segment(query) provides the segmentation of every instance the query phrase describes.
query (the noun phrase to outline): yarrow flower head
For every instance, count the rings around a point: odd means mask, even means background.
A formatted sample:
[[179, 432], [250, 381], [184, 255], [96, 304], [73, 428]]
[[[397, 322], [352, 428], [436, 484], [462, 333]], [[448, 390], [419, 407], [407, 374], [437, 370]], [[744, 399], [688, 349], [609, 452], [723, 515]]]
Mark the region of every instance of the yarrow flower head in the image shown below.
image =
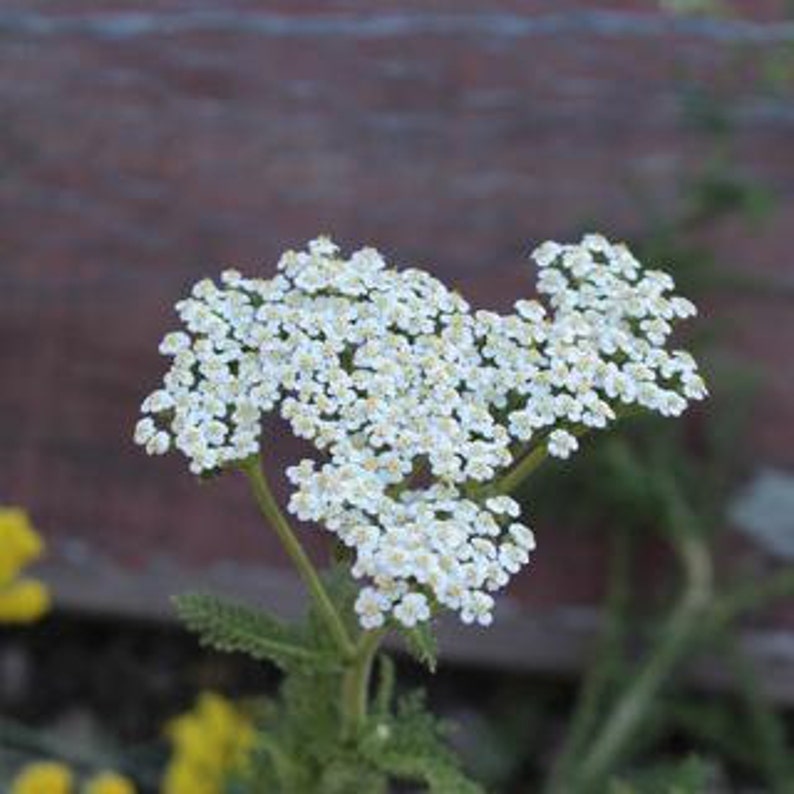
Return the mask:
[[379, 253], [367, 247], [345, 258], [327, 237], [310, 242], [307, 251], [284, 253], [274, 279], [247, 278], [232, 270], [223, 273], [219, 284], [201, 280], [177, 307], [184, 329], [166, 335], [159, 349], [173, 361], [161, 387], [145, 399], [134, 439], [152, 455], [177, 449], [187, 456], [192, 472], [205, 475], [240, 463], [260, 451], [262, 416], [275, 411], [322, 454], [322, 460], [306, 459], [286, 471], [294, 489], [288, 509], [301, 520], [320, 522], [354, 553], [353, 575], [365, 581], [355, 607], [362, 626], [372, 629], [392, 619], [408, 627], [427, 621], [439, 605], [457, 611], [464, 623], [490, 624], [496, 591], [527, 563], [536, 543], [531, 529], [520, 521], [520, 506], [500, 488], [501, 479], [529, 454], [569, 458], [585, 432], [606, 427], [628, 409], [639, 406], [672, 417], [682, 413], [690, 401], [705, 398], [706, 389], [693, 358], [684, 351], [667, 349], [674, 321], [694, 315], [695, 306], [672, 293], [674, 280], [664, 272], [644, 269], [625, 246], [589, 234], [578, 244], [543, 243], [531, 256], [538, 268], [537, 290], [543, 301], [519, 299], [510, 315], [473, 310], [462, 297], [422, 270], [389, 268]]

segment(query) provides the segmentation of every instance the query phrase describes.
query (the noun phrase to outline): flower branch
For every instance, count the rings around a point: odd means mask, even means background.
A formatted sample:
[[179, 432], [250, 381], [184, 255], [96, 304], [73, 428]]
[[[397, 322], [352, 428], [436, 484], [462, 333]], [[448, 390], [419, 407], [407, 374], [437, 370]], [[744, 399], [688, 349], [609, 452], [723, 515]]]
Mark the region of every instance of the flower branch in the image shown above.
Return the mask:
[[356, 653], [354, 645], [335, 606], [329, 597], [315, 568], [280, 509], [263, 472], [259, 458], [255, 457], [247, 460], [241, 467], [247, 476], [257, 503], [264, 517], [276, 532], [285, 550], [301, 575], [325, 620], [329, 630], [339, 649], [345, 657], [352, 658]]

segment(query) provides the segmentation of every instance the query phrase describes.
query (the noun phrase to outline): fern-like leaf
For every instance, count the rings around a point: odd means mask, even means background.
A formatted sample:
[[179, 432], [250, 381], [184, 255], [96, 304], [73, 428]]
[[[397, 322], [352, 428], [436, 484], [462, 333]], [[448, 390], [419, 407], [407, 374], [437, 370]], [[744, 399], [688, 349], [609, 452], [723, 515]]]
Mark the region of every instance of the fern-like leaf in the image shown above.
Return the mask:
[[400, 632], [405, 640], [408, 651], [422, 664], [434, 673], [437, 667], [438, 645], [430, 623], [421, 623], [411, 628], [401, 627]]
[[311, 665], [315, 667], [326, 667], [333, 664], [334, 660], [305, 644], [297, 633], [272, 616], [263, 611], [237, 602], [199, 593], [190, 593], [173, 598], [178, 615], [188, 628], [197, 634], [202, 645], [224, 652], [241, 652], [256, 660], [269, 660], [286, 670], [297, 665]]
[[398, 707], [398, 714], [388, 719], [376, 719], [371, 732], [363, 741], [361, 747], [362, 755], [376, 768], [393, 778], [425, 784], [431, 794], [483, 794], [483, 789], [464, 774], [456, 758], [444, 740], [444, 726], [425, 709], [421, 693], [415, 693], [402, 699]]

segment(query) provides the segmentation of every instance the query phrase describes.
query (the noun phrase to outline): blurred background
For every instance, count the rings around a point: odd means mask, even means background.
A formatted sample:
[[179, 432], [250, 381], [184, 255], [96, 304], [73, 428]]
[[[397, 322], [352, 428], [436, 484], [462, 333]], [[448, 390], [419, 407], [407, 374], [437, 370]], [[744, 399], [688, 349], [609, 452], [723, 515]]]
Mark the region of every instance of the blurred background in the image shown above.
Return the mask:
[[[551, 471], [529, 492], [540, 550], [505, 598], [492, 630], [443, 627], [444, 670], [431, 684], [433, 699], [462, 725], [459, 737], [473, 768], [496, 791], [532, 791], [559, 739], [607, 605], [614, 525], [633, 528], [632, 606], [653, 609], [675, 593], [675, 563], [654, 527], [653, 466], [675, 472], [708, 533], [719, 581], [761, 583], [791, 567], [794, 555], [794, 7], [783, 0], [578, 2], [574, 0], [443, 0], [367, 3], [356, 0], [152, 0], [2, 0], [0, 18], [0, 503], [25, 508], [47, 543], [36, 574], [50, 589], [55, 610], [41, 623], [0, 633], [0, 704], [6, 716], [46, 730], [46, 742], [7, 725], [10, 767], [29, 756], [133, 748], [142, 780], [162, 761], [159, 725], [208, 687], [238, 696], [273, 687], [273, 675], [202, 651], [174, 623], [168, 596], [193, 587], [233, 593], [294, 616], [301, 608], [301, 593], [274, 538], [260, 525], [242, 483], [228, 477], [199, 487], [178, 458], [148, 460], [130, 441], [139, 405], [164, 370], [157, 343], [176, 324], [172, 307], [192, 282], [228, 266], [270, 276], [281, 251], [328, 232], [346, 249], [373, 244], [398, 266], [423, 266], [482, 307], [504, 309], [533, 290], [528, 251], [544, 239], [572, 240], [592, 229], [629, 242], [651, 265], [669, 269], [702, 310], [690, 343], [706, 360], [715, 399], [676, 431], [648, 422], [561, 472]], [[772, 604], [759, 604], [728, 632], [760, 689], [745, 701], [766, 703], [754, 745], [731, 733], [743, 689], [719, 648], [691, 654], [670, 684], [704, 708], [657, 724], [641, 751], [650, 759], [697, 754], [709, 760], [722, 791], [792, 791], [783, 758], [792, 747], [787, 714], [794, 704], [794, 600], [784, 588]], [[296, 449], [275, 426], [269, 460], [280, 470]]]

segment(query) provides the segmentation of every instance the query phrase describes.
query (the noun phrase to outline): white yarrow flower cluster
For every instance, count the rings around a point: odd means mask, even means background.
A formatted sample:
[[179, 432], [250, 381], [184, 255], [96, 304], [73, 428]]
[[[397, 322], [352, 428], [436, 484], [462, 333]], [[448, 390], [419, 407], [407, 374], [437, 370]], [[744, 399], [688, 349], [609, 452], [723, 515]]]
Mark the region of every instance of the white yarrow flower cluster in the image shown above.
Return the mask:
[[644, 270], [626, 247], [589, 234], [577, 245], [542, 244], [532, 255], [540, 270], [537, 288], [546, 303], [519, 299], [511, 316], [471, 310], [467, 302], [424, 271], [390, 269], [376, 250], [363, 248], [345, 260], [331, 241], [320, 237], [303, 252], [286, 252], [273, 279], [246, 278], [233, 269], [222, 273], [219, 285], [204, 279], [176, 307], [185, 329], [166, 335], [159, 349], [173, 360], [162, 387], [145, 399], [134, 439], [152, 455], [177, 449], [189, 458], [191, 471], [203, 475], [236, 464], [260, 451], [262, 416], [276, 409], [298, 435], [323, 452], [323, 464], [307, 459], [287, 471], [295, 488], [288, 509], [301, 520], [320, 522], [354, 553], [353, 575], [366, 580], [355, 607], [364, 628], [380, 627], [390, 616], [407, 627], [427, 621], [439, 605], [456, 611], [464, 622], [486, 625], [492, 620], [493, 597], [528, 560], [535, 543], [514, 499], [499, 493], [499, 476], [536, 448], [565, 459], [578, 450], [578, 437], [591, 428], [603, 428], [633, 404], [673, 417], [707, 393], [692, 356], [666, 347], [673, 321], [696, 313], [691, 302], [671, 294], [673, 281], [665, 272]]

